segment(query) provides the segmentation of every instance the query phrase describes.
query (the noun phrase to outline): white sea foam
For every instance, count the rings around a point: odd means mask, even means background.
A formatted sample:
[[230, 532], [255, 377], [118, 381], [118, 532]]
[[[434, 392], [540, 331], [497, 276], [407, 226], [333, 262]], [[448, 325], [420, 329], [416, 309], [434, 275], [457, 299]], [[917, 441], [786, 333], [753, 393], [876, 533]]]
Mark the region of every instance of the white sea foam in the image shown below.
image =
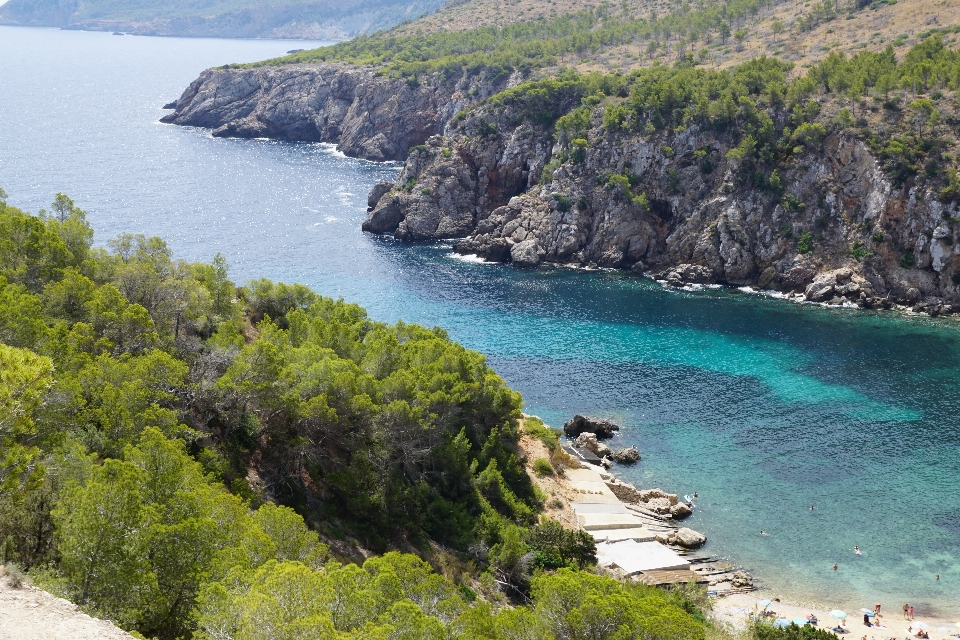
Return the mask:
[[463, 262], [478, 264], [495, 264], [495, 263], [486, 261], [486, 260], [479, 256], [474, 254], [459, 254], [452, 252], [446, 256]]

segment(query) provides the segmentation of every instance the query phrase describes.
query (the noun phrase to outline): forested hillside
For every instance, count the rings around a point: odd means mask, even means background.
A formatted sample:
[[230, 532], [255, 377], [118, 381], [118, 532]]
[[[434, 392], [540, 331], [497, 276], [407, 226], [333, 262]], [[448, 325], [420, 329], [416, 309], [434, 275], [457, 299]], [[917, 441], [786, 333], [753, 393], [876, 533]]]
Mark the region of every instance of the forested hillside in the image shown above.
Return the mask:
[[[372, 322], [358, 306], [321, 297], [301, 286], [258, 281], [237, 289], [219, 256], [212, 264], [177, 262], [161, 239], [126, 235], [109, 242], [110, 250], [92, 247], [93, 231], [70, 199], [59, 193], [51, 209], [34, 216], [7, 205], [0, 194], [0, 561], [25, 568], [39, 585], [145, 636], [161, 638], [553, 638], [618, 617], [614, 628], [631, 636], [701, 639], [705, 632], [690, 598], [587, 574], [593, 555], [593, 541], [537, 517], [543, 502], [516, 458], [520, 397], [485, 365], [483, 357], [449, 340], [442, 330]], [[321, 538], [338, 546], [361, 543], [381, 553], [391, 548], [419, 549], [442, 573], [416, 556], [393, 552], [356, 565], [339, 563]]]
[[0, 24], [8, 24], [116, 31], [143, 35], [286, 38], [303, 38], [329, 40], [340, 40], [389, 28], [400, 22], [412, 20], [439, 7], [443, 0], [267, 0], [263, 1], [225, 0], [206, 2], [195, 0], [179, 0], [172, 2], [160, 2], [156, 0], [63, 0], [10, 0], [0, 6]]
[[436, 13], [385, 32], [331, 48], [301, 54], [290, 61], [341, 60], [364, 64], [386, 64], [390, 71], [426, 72], [463, 65], [499, 65], [508, 69], [555, 71], [559, 68], [573, 68], [579, 71], [624, 72], [657, 64], [670, 64], [690, 54], [703, 67], [729, 67], [761, 55], [776, 56], [796, 64], [798, 69], [812, 65], [833, 52], [879, 51], [891, 45], [899, 55], [935, 31], [954, 33], [960, 26], [960, 0], [843, 0], [816, 2], [793, 0], [625, 0], [619, 3], [530, 0], [472, 0], [448, 4]]

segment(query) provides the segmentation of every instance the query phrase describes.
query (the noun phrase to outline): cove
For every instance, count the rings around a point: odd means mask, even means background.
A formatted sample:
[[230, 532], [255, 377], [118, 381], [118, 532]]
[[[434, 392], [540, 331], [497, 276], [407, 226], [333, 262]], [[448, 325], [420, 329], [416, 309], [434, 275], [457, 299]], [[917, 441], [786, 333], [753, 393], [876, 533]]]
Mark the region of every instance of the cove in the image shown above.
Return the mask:
[[13, 204], [35, 212], [62, 190], [88, 211], [100, 244], [124, 232], [160, 235], [184, 259], [209, 260], [219, 251], [229, 260], [235, 281], [261, 277], [305, 283], [324, 295], [357, 301], [376, 319], [443, 326], [459, 342], [485, 353], [498, 372], [525, 397], [527, 409], [558, 427], [576, 411], [609, 417], [625, 427], [617, 445], [636, 444], [644, 456], [639, 466], [622, 472], [627, 481], [702, 496], [690, 525], [709, 534], [708, 552], [742, 563], [782, 597], [853, 609], [879, 602], [896, 611], [899, 598], [915, 604], [919, 613], [960, 614], [955, 594], [960, 586], [960, 338], [955, 321], [803, 306], [727, 290], [675, 291], [636, 275], [552, 268], [527, 271], [455, 258], [448, 244], [405, 245], [360, 233], [369, 186], [395, 176], [400, 166], [351, 160], [327, 145], [215, 139], [208, 132], [158, 124], [163, 109], [206, 66], [267, 58], [311, 43], [112, 37], [108, 34], [2, 27], [0, 31], [0, 84], [7, 89], [0, 110], [0, 182]]

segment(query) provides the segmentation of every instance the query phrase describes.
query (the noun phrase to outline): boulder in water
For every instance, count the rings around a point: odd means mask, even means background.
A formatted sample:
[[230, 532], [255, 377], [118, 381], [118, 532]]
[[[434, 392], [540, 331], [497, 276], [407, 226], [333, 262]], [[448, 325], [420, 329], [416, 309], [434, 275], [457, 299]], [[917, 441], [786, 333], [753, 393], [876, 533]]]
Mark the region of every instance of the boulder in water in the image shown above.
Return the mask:
[[600, 440], [612, 438], [620, 428], [618, 425], [614, 424], [607, 420], [587, 417], [577, 414], [571, 420], [564, 424], [564, 434], [571, 438], [575, 438], [585, 432], [594, 434]]
[[641, 458], [640, 454], [635, 446], [631, 446], [631, 447], [620, 449], [614, 452], [611, 457], [615, 463], [628, 465], [637, 463]]
[[697, 548], [703, 545], [707, 540], [705, 535], [688, 528], [684, 527], [676, 531], [674, 535], [676, 544], [686, 548]]

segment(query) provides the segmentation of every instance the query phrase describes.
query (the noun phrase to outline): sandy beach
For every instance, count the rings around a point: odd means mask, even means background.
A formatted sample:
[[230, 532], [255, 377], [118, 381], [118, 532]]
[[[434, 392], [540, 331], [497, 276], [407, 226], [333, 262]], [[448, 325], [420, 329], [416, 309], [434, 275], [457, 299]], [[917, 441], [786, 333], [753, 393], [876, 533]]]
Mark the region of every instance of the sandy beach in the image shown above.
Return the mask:
[[[924, 629], [929, 635], [931, 640], [953, 640], [960, 635], [960, 627], [956, 626], [957, 621], [923, 615], [918, 611], [912, 621], [904, 619], [902, 608], [905, 601], [897, 603], [882, 602], [880, 626], [866, 627], [863, 623], [863, 612], [859, 610], [847, 611], [846, 627], [850, 631], [840, 636], [853, 640], [885, 640], [889, 638], [906, 639], [911, 637], [907, 631], [911, 625], [922, 622], [927, 625]], [[714, 620], [734, 630], [742, 630], [746, 628], [750, 616], [763, 610], [760, 602], [779, 597], [762, 589], [748, 594], [735, 594], [714, 599]], [[805, 618], [812, 613], [819, 619], [818, 628], [829, 629], [837, 625], [838, 620], [830, 616], [830, 610], [814, 609], [782, 602], [772, 602], [766, 609], [778, 613], [777, 618]], [[871, 609], [876, 603], [863, 602], [863, 607]]]

